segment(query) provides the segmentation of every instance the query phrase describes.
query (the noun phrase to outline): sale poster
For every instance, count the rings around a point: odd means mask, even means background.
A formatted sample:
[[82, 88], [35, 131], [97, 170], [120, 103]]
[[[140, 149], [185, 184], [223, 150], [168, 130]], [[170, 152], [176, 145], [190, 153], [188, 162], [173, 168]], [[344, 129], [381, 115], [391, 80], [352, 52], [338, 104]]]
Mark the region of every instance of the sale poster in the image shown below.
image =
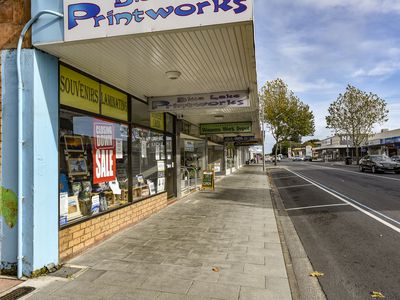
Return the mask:
[[97, 184], [98, 183], [107, 182], [116, 180], [116, 146], [114, 134], [114, 128], [113, 124], [96, 120], [93, 125], [94, 130], [93, 157], [93, 183]]

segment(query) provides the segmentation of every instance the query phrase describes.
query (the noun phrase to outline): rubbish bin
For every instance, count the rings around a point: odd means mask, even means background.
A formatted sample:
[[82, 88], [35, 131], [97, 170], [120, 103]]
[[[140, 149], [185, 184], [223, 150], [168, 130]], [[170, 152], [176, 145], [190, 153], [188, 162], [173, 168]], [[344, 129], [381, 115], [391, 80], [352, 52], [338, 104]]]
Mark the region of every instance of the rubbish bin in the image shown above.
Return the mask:
[[345, 160], [345, 164], [347, 165], [351, 165], [352, 163], [352, 158], [350, 157], [346, 157]]

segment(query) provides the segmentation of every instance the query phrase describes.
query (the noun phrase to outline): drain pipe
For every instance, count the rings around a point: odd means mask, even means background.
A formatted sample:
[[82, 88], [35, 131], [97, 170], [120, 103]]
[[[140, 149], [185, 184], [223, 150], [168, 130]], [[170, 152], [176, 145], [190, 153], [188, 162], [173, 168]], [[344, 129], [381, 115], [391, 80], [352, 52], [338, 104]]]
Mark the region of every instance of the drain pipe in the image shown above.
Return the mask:
[[53, 15], [57, 17], [63, 18], [63, 14], [53, 11], [48, 10], [44, 10], [39, 12], [32, 18], [26, 23], [21, 32], [18, 43], [17, 50], [17, 65], [18, 87], [18, 226], [18, 244], [17, 267], [17, 274], [18, 278], [22, 278], [23, 257], [22, 252], [23, 252], [22, 245], [22, 210], [24, 197], [23, 192], [23, 178], [22, 174], [24, 165], [23, 164], [24, 141], [23, 130], [23, 85], [21, 67], [21, 53], [22, 43], [26, 33], [35, 21], [36, 22], [42, 15], [47, 14]]

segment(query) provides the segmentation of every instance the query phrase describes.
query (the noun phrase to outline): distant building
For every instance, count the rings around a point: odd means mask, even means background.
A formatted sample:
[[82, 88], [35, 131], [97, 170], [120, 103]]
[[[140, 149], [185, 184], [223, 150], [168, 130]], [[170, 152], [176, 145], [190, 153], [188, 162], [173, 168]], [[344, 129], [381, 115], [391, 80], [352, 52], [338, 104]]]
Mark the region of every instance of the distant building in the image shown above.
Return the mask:
[[374, 135], [369, 138], [365, 146], [366, 149], [369, 154], [385, 154], [389, 156], [400, 155], [400, 129], [390, 130], [385, 129], [380, 132]]

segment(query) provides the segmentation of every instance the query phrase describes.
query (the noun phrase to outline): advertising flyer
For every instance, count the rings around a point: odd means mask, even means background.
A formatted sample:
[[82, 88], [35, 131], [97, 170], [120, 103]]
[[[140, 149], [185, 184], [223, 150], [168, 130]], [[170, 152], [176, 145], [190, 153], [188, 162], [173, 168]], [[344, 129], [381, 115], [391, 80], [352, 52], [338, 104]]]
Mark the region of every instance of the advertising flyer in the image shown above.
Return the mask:
[[105, 182], [114, 181], [116, 178], [116, 145], [114, 135], [114, 129], [113, 124], [96, 120], [93, 125], [94, 132], [93, 155], [93, 183], [95, 184]]

